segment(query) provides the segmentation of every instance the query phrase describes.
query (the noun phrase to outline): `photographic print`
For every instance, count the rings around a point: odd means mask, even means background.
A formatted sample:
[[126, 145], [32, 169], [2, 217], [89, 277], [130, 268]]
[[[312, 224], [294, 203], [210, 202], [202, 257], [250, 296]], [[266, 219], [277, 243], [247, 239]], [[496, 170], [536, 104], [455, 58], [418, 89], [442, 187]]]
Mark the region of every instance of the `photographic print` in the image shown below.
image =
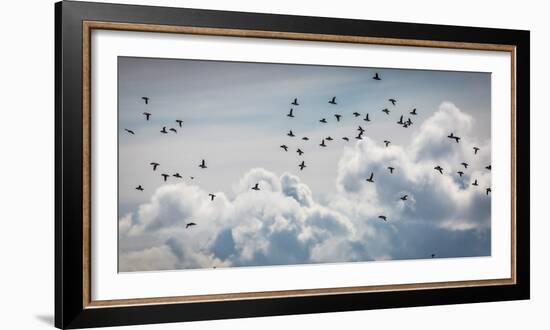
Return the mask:
[[125, 57], [118, 57], [118, 172], [119, 244], [118, 267], [120, 272], [329, 263], [385, 261], [491, 256], [491, 73], [289, 64]]

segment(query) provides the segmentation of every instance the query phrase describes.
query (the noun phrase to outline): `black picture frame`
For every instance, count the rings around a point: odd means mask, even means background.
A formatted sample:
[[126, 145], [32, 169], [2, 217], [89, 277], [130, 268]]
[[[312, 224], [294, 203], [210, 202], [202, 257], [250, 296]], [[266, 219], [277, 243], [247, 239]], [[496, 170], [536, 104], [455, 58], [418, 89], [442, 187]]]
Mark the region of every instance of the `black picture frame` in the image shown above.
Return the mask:
[[[530, 143], [529, 139], [530, 95], [530, 36], [528, 31], [343, 19], [173, 8], [63, 1], [55, 4], [55, 214], [55, 326], [59, 328], [77, 328], [188, 321], [361, 310], [371, 309], [529, 299], [530, 293]], [[83, 21], [95, 21], [250, 30], [416, 40], [511, 45], [515, 47], [516, 104], [516, 205], [516, 283], [511, 285], [490, 285], [376, 292], [352, 293], [181, 303], [114, 306], [91, 308], [85, 306], [83, 240], [85, 229], [82, 220], [84, 207], [83, 106]]]

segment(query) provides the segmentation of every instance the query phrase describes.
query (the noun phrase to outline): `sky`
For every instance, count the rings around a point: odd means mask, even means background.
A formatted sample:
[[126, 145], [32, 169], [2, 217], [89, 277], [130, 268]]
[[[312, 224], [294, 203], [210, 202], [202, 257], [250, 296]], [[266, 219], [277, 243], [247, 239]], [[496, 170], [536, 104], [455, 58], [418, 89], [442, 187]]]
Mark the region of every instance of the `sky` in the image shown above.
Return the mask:
[[[119, 57], [119, 271], [138, 271], [337, 262], [413, 259], [490, 256], [490, 196], [485, 193], [490, 184], [490, 157], [491, 75], [485, 73], [210, 61]], [[397, 123], [402, 114], [414, 123], [406, 129]], [[181, 174], [182, 178], [170, 177], [165, 183], [160, 174]], [[161, 134], [162, 126], [176, 129], [177, 133]], [[364, 129], [363, 140], [356, 139], [359, 125]], [[321, 148], [320, 141], [329, 136], [334, 139]], [[450, 132], [461, 138], [460, 143], [448, 138]], [[433, 169], [438, 164], [443, 168], [443, 175]], [[156, 171], [152, 170], [151, 161], [160, 164]], [[197, 167], [203, 158], [207, 169]], [[383, 80], [371, 79], [376, 71]], [[375, 183], [366, 182], [372, 172]], [[142, 112], [152, 113], [148, 122]], [[307, 167], [301, 170], [298, 166], [303, 160]], [[335, 95], [337, 104], [327, 103]], [[294, 118], [286, 116], [292, 107]], [[362, 120], [368, 112], [371, 122]], [[175, 119], [184, 120], [181, 129]], [[388, 166], [395, 167], [394, 173], [389, 173]], [[260, 191], [251, 189], [258, 182]], [[295, 151], [299, 148], [305, 153], [301, 156]], [[471, 164], [466, 170], [460, 162]], [[414, 107], [419, 115], [409, 114]], [[341, 114], [341, 120], [337, 121], [334, 114]], [[291, 105], [295, 97], [300, 105]], [[481, 149], [474, 155], [473, 146]], [[290, 129], [296, 137], [287, 136]], [[213, 202], [209, 193], [217, 195]], [[288, 145], [288, 152], [279, 147]], [[186, 228], [191, 221], [197, 225]], [[479, 186], [470, 185], [477, 179]], [[150, 97], [146, 105], [143, 96]], [[144, 191], [135, 190], [140, 184]], [[391, 141], [387, 148], [384, 139]], [[387, 107], [389, 116], [382, 112]]]

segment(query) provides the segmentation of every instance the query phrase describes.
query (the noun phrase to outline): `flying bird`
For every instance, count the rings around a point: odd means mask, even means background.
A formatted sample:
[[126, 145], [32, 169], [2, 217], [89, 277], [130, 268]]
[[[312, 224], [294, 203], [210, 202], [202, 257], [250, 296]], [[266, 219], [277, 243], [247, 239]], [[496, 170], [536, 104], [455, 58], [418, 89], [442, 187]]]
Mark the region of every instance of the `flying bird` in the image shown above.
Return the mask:
[[456, 143], [459, 143], [459, 141], [461, 138], [457, 136], [456, 136], [452, 133], [449, 134], [451, 135], [446, 136], [451, 139], [455, 139]]
[[174, 128], [170, 128], [169, 131], [171, 131], [177, 134], [177, 130]]
[[478, 186], [478, 181], [476, 178], [472, 184], [474, 186]]
[[362, 133], [365, 131], [361, 126], [358, 126], [357, 130]]
[[417, 115], [416, 109], [417, 110], [418, 109], [414, 108], [410, 113], [412, 115]]
[[363, 120], [369, 122], [370, 121], [369, 116], [368, 112]]
[[250, 188], [253, 190], [259, 191], [260, 190], [259, 185], [259, 183], [256, 183], [254, 187]]
[[380, 81], [378, 80], [382, 80], [381, 79], [378, 73], [376, 72], [372, 79]]
[[443, 169], [442, 167], [438, 165], [439, 166], [437, 166], [433, 168], [441, 173], [439, 174], [443, 174]]
[[473, 148], [474, 152], [474, 154], [478, 154], [476, 153], [481, 149], [479, 148], [474, 146]]
[[386, 108], [381, 111], [385, 113], [388, 115], [390, 114], [390, 111]]
[[489, 165], [485, 167], [487, 170], [491, 170], [491, 165]]
[[211, 199], [212, 202], [216, 196], [216, 195], [210, 193], [209, 195]]
[[461, 165], [462, 165], [467, 169], [469, 165], [468, 163], [462, 162]]
[[283, 150], [288, 151], [288, 147], [285, 145], [281, 145], [280, 148], [285, 149]]
[[297, 152], [300, 156], [305, 153], [300, 149], [298, 147]]
[[408, 197], [408, 195], [405, 195], [399, 198], [403, 201], [406, 201]]
[[409, 118], [408, 118], [406, 122], [407, 125], [409, 126], [413, 124], [412, 120]]
[[488, 194], [491, 193], [491, 188], [486, 188], [486, 195], [490, 195]]
[[310, 139], [307, 137], [303, 137], [302, 140], [308, 141]]
[[390, 166], [386, 168], [388, 168], [390, 172], [390, 174], [393, 174], [393, 172], [395, 168]]
[[291, 129], [288, 134], [287, 132], [287, 136], [292, 137], [294, 137], [295, 136], [293, 132], [292, 131]]
[[153, 171], [155, 171], [160, 164], [155, 162], [152, 162], [149, 164], [153, 166]]
[[383, 220], [383, 221], [387, 221], [387, 217], [383, 215], [381, 215], [379, 216], [377, 217]]
[[192, 226], [196, 226], [196, 223], [192, 222], [188, 223], [187, 223], [185, 228], [187, 229], [188, 228]]
[[139, 186], [134, 189], [141, 191], [144, 191], [143, 187], [140, 185]]
[[326, 147], [325, 140], [323, 139], [321, 143], [322, 144], [318, 144], [322, 147]]
[[349, 142], [349, 138], [347, 137], [343, 137], [342, 139]]
[[287, 117], [289, 117], [293, 118], [294, 117], [293, 112], [293, 110], [292, 107], [287, 115]]
[[337, 104], [336, 99], [336, 97], [334, 97], [327, 103], [333, 104], [333, 105]]
[[329, 136], [327, 137], [326, 138], [327, 141], [331, 141], [334, 139], [330, 136]]
[[127, 129], [124, 130], [130, 134], [134, 135], [135, 134], [133, 130]]
[[149, 100], [149, 97], [147, 97], [143, 96], [142, 99], [144, 100], [145, 104], [148, 104]]
[[295, 98], [293, 102], [290, 104], [295, 105], [299, 105], [298, 100], [297, 102], [297, 98]]
[[181, 128], [183, 124], [183, 120], [178, 119], [176, 120], [175, 120], [178, 124], [180, 128]]
[[353, 112], [353, 114], [355, 117], [359, 117], [361, 114], [357, 112]]
[[174, 175], [173, 173], [173, 177], [179, 178], [183, 178], [182, 177], [179, 173], [175, 173]]
[[143, 115], [145, 115], [147, 121], [150, 119], [151, 113], [145, 112], [143, 112]]
[[327, 120], [325, 118], [321, 118], [323, 119], [319, 120], [319, 122], [323, 123], [327, 123]]
[[334, 114], [335, 118], [336, 117], [338, 123], [340, 121], [341, 117], [341, 115], [339, 114]]
[[392, 98], [388, 99], [389, 103], [390, 101], [394, 107], [396, 103], [396, 100]]
[[166, 129], [166, 126], [163, 126], [162, 130], [160, 132], [164, 134], [167, 134], [168, 133]]
[[355, 138], [361, 140], [362, 138], [362, 136], [364, 132], [362, 131], [361, 130]]
[[168, 174], [164, 174], [164, 173], [160, 175], [163, 177], [165, 183], [167, 180], [167, 178], [170, 176]]
[[431, 258], [435, 258], [436, 255], [435, 254], [431, 254]]
[[374, 183], [373, 176], [373, 172], [371, 172], [371, 174], [369, 178], [365, 180], [368, 182]]
[[391, 142], [392, 141], [385, 140], [383, 141], [386, 147], [388, 147]]
[[462, 177], [464, 173], [465, 172], [459, 171], [456, 173], [459, 174], [460, 177]]
[[202, 161], [198, 167], [203, 168], [201, 169], [206, 169], [207, 167], [204, 159], [202, 159]]
[[306, 166], [304, 161], [302, 161], [302, 163], [298, 165], [300, 168], [300, 170], [303, 170]]
[[401, 115], [399, 121], [396, 123], [402, 125], [404, 124], [403, 119], [403, 115]]

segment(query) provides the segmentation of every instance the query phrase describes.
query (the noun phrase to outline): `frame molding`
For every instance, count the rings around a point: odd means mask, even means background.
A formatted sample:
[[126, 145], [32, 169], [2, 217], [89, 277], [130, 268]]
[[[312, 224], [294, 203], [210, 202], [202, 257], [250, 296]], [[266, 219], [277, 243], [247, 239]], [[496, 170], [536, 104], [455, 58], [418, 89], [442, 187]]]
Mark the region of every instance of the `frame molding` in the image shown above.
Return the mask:
[[[320, 312], [520, 299], [529, 299], [529, 31], [519, 31], [322, 18], [123, 5], [63, 1], [56, 4], [56, 301], [55, 325], [63, 328], [150, 323]], [[92, 301], [90, 268], [91, 180], [90, 162], [91, 152], [91, 32], [95, 29], [194, 34], [391, 45], [504, 51], [512, 53], [512, 174], [512, 215], [511, 278], [504, 279], [298, 290], [172, 297]], [[82, 167], [75, 169], [78, 159]]]

